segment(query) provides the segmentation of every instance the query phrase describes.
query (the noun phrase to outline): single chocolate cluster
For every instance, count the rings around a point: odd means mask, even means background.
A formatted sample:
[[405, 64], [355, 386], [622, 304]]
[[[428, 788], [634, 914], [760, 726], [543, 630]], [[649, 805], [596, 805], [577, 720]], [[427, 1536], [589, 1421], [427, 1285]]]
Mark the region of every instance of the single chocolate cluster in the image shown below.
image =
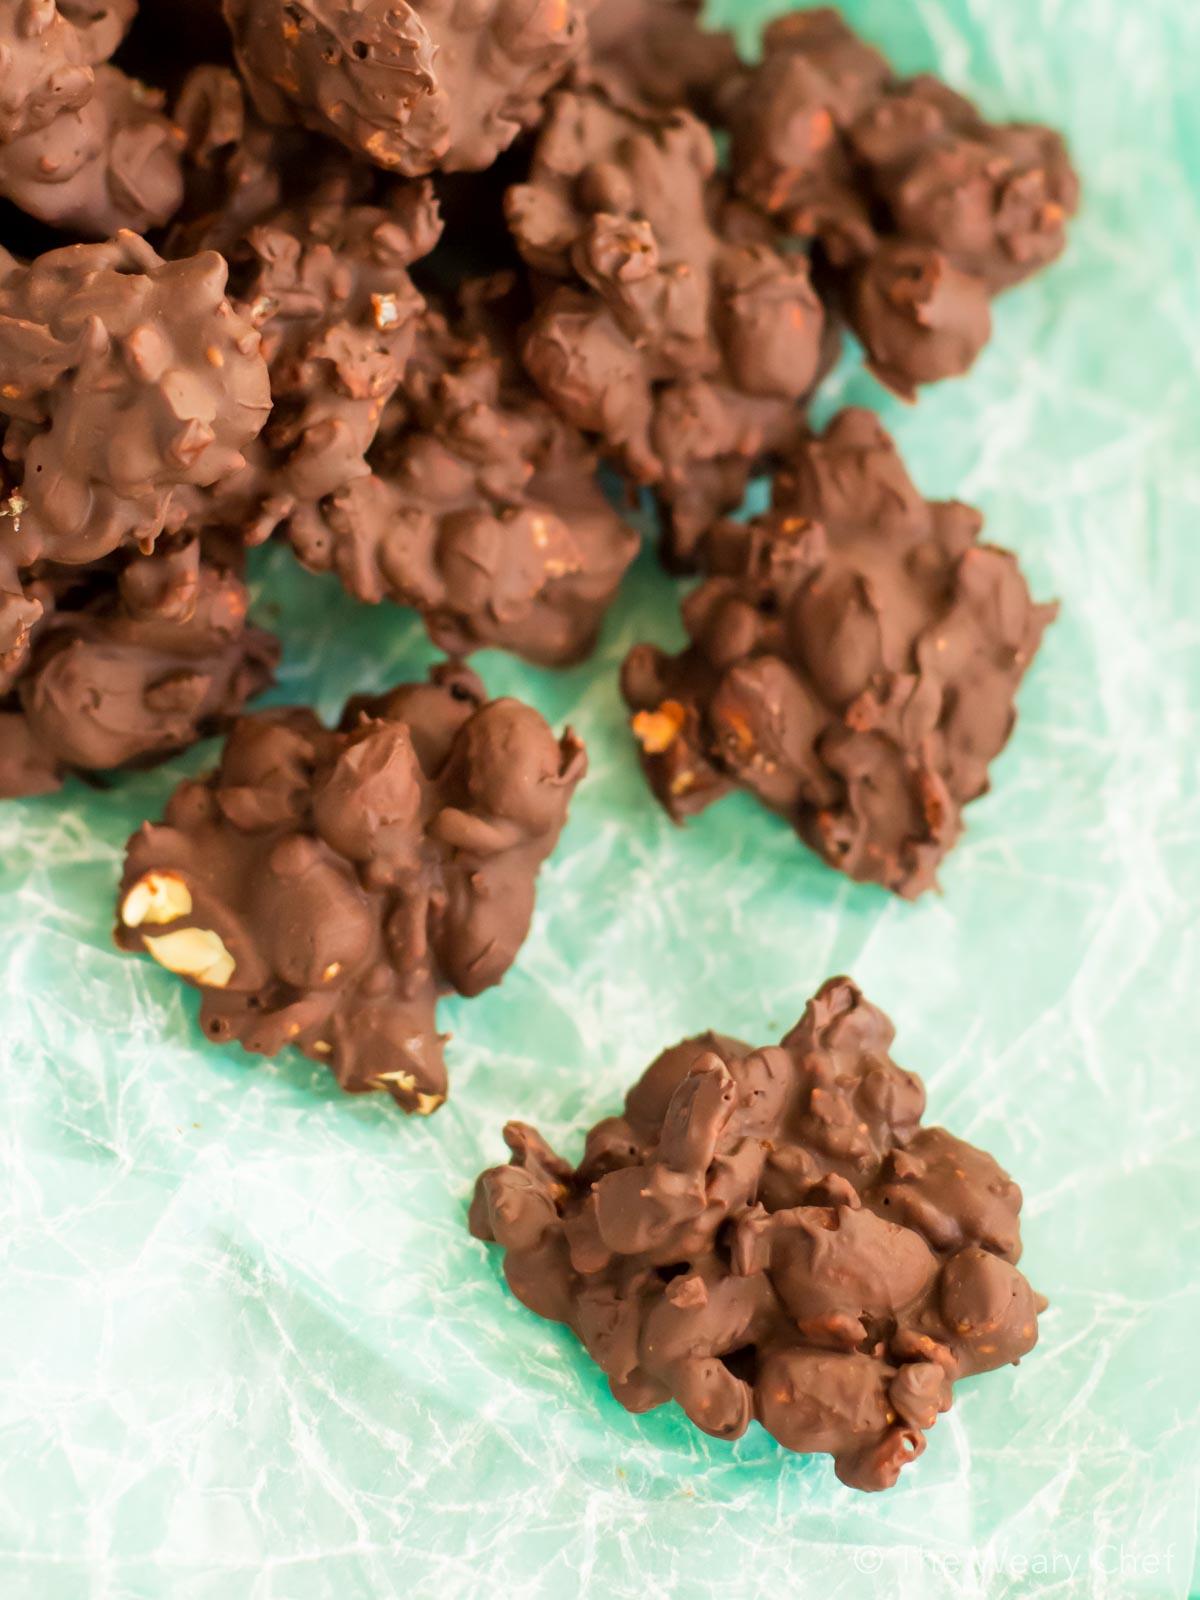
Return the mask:
[[245, 624], [246, 595], [236, 554], [202, 561], [198, 542], [185, 531], [198, 498], [239, 476], [271, 406], [259, 332], [225, 298], [227, 263], [212, 251], [169, 263], [138, 235], [123, 231], [110, 243], [63, 246], [24, 265], [0, 249], [0, 795], [32, 794], [57, 787], [67, 770], [93, 771], [161, 759], [218, 727], [269, 681], [277, 653], [273, 640]]
[[907, 399], [919, 385], [967, 372], [991, 334], [990, 298], [1055, 259], [1065, 246], [1065, 224], [1078, 207], [1079, 185], [1060, 135], [1036, 124], [991, 124], [965, 99], [931, 76], [899, 81], [882, 55], [856, 36], [835, 12], [822, 8], [783, 17], [766, 30], [762, 63], [726, 89], [723, 110], [732, 131], [732, 167], [739, 191], [796, 235], [815, 242], [821, 259], [820, 280], [865, 347], [869, 364], [879, 379]]
[[0, 10], [0, 194], [39, 220], [89, 238], [102, 238], [124, 227], [140, 232], [166, 221], [180, 202], [181, 188], [178, 133], [162, 112], [163, 97], [107, 63], [133, 17], [135, 0], [8, 0]]
[[453, 654], [496, 645], [543, 665], [560, 666], [586, 657], [639, 543], [636, 534], [621, 520], [595, 482], [595, 460], [578, 432], [533, 391], [514, 354], [514, 279], [510, 275], [465, 285], [453, 316], [430, 309], [424, 316], [396, 403], [372, 456], [373, 471], [330, 498], [319, 517], [292, 520], [290, 539], [302, 563], [314, 570], [335, 569], [351, 594], [370, 603], [387, 598], [419, 610], [436, 645]]
[[145, 825], [131, 840], [119, 898], [118, 945], [149, 955], [202, 990], [201, 1027], [210, 1039], [272, 1056], [289, 1044], [331, 1068], [346, 1091], [387, 1090], [405, 1110], [428, 1114], [446, 1099], [446, 1077], [434, 1008], [441, 994], [476, 995], [502, 980], [529, 930], [538, 870], [556, 843], [587, 757], [570, 731], [557, 740], [539, 714], [513, 699], [489, 701], [475, 674], [449, 663], [433, 671], [429, 685], [408, 684], [379, 699], [351, 701], [339, 731], [327, 731], [310, 710], [270, 711], [243, 718], [231, 730], [218, 770], [204, 782], [185, 782], [175, 791], [161, 826]]
[[730, 204], [710, 130], [688, 112], [636, 109], [598, 88], [555, 95], [536, 145], [528, 181], [509, 190], [506, 209], [517, 246], [543, 283], [524, 349], [527, 366], [548, 399], [577, 426], [598, 438], [603, 449], [636, 483], [654, 486], [662, 506], [665, 539], [671, 558], [686, 562], [711, 521], [740, 502], [752, 471], [794, 439], [802, 421], [801, 403], [815, 385], [826, 353], [825, 318], [802, 256], [782, 254], [769, 233]]
[[264, 118], [279, 123], [294, 121], [338, 141], [362, 160], [410, 177], [435, 171], [484, 170], [526, 128], [538, 122], [544, 97], [584, 49], [587, 5], [580, 0], [419, 0], [419, 4], [399, 4], [394, 0], [223, 0], [240, 69]]
[[637, 1414], [674, 1400], [697, 1427], [718, 1439], [738, 1439], [754, 1418], [787, 1450], [831, 1454], [839, 1480], [861, 1490], [887, 1489], [925, 1448], [927, 1432], [950, 1406], [954, 1381], [1019, 1362], [1037, 1343], [1037, 1313], [1046, 1306], [1019, 1271], [1021, 1191], [992, 1158], [940, 1128], [923, 1128], [924, 1086], [889, 1059], [895, 1030], [847, 979], [827, 982], [780, 1046], [757, 1049], [711, 1033], [664, 1052], [628, 1094], [623, 1115], [596, 1124], [577, 1169], [556, 1155], [532, 1128], [513, 1122], [504, 1130], [512, 1162], [481, 1175], [470, 1212], [471, 1232], [504, 1247], [504, 1273], [513, 1292], [533, 1313], [568, 1325], [606, 1375], [616, 1400]]
[[370, 473], [366, 458], [408, 364], [425, 304], [406, 269], [434, 248], [441, 226], [429, 184], [396, 184], [374, 205], [347, 205], [337, 191], [267, 213], [228, 252], [232, 267], [231, 290], [239, 313], [259, 332], [270, 375], [270, 418], [243, 471], [193, 506], [192, 523], [242, 527], [253, 544], [279, 530], [323, 521], [323, 503]]
[[82, 567], [42, 565], [9, 602], [10, 651], [0, 654], [0, 696], [0, 797], [24, 796], [57, 790], [67, 772], [88, 773], [157, 762], [220, 729], [271, 681], [280, 650], [272, 636], [246, 622], [248, 595], [236, 569], [202, 552], [194, 539], [144, 555], [121, 556]]
[[911, 899], [935, 885], [937, 866], [962, 832], [962, 807], [988, 789], [988, 766], [1006, 743], [1015, 721], [1014, 696], [1056, 608], [1034, 604], [1013, 555], [978, 542], [983, 518], [959, 502], [927, 502], [912, 485], [891, 439], [870, 412], [852, 408], [801, 445], [774, 484], [773, 509], [746, 525], [727, 523], [714, 530], [705, 547], [705, 581], [683, 602], [690, 647], [675, 658], [649, 645], [637, 645], [623, 664], [623, 687], [647, 775], [657, 797], [678, 822], [741, 786], [786, 818], [824, 860], [857, 881], [874, 882]]
[[178, 531], [187, 520], [192, 493], [228, 479], [245, 465], [244, 451], [262, 428], [270, 408], [268, 375], [258, 331], [226, 299], [227, 263], [214, 252], [168, 262], [134, 233], [122, 232], [110, 243], [70, 246], [45, 253], [25, 266], [0, 249], [0, 450], [11, 489], [0, 509], [0, 560], [7, 569], [29, 567], [42, 560], [73, 564], [96, 561], [123, 547], [151, 548], [162, 533]]

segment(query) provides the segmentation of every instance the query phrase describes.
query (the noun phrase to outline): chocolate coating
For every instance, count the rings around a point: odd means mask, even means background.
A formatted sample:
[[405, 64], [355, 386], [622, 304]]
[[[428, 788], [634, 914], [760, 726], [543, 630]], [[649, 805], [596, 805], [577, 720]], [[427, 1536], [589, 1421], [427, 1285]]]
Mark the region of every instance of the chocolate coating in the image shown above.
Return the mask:
[[[240, 310], [261, 330], [272, 381], [273, 415], [242, 473], [196, 503], [192, 526], [241, 527], [254, 541], [282, 531], [307, 568], [337, 573], [350, 593], [371, 604], [388, 599], [420, 610], [436, 643], [453, 654], [497, 645], [555, 666], [587, 655], [637, 542], [594, 484], [595, 461], [577, 432], [541, 399], [519, 366], [514, 332], [527, 310], [513, 275], [462, 286], [458, 310], [427, 309], [406, 269], [430, 256], [442, 226], [431, 184], [378, 180], [379, 204], [360, 204], [361, 184], [340, 153], [316, 162], [305, 184], [295, 133], [268, 131], [244, 106], [236, 83], [218, 68], [193, 73], [181, 97], [191, 160], [200, 177], [196, 213], [176, 235], [181, 248], [219, 242], [231, 259], [231, 289]], [[244, 238], [230, 238], [231, 211], [244, 223]]]
[[583, 67], [587, 77], [615, 93], [669, 111], [684, 106], [705, 117], [713, 117], [724, 87], [741, 68], [732, 33], [707, 29], [700, 23], [704, 0], [604, 0], [588, 17], [588, 49]]
[[847, 135], [859, 117], [876, 102], [894, 76], [888, 60], [856, 34], [837, 12], [825, 7], [791, 13], [773, 22], [764, 32], [761, 62], [728, 88], [722, 110], [731, 135], [731, 164], [738, 190], [797, 235], [821, 240], [837, 259], [868, 253], [873, 243], [869, 195], [860, 193]]
[[247, 594], [238, 574], [201, 557], [197, 543], [85, 568], [45, 568], [25, 583], [26, 633], [22, 658], [0, 688], [0, 796], [13, 797], [57, 790], [68, 772], [86, 773], [153, 764], [220, 730], [271, 682], [280, 651], [273, 636], [246, 622]]
[[677, 822], [742, 786], [790, 821], [810, 848], [856, 881], [875, 882], [911, 899], [935, 885], [937, 866], [962, 832], [962, 807], [988, 789], [988, 765], [1006, 743], [1015, 722], [1014, 696], [1056, 608], [1033, 603], [1013, 555], [978, 542], [983, 519], [966, 504], [924, 501], [909, 479], [892, 441], [869, 412], [843, 411], [822, 435], [807, 440], [775, 483], [774, 509], [745, 526], [725, 523], [707, 541], [707, 580], [683, 602], [690, 647], [677, 658], [641, 644], [626, 657], [622, 681], [647, 776], [660, 801]]
[[639, 547], [636, 533], [623, 523], [594, 482], [595, 461], [577, 431], [555, 414], [526, 380], [512, 349], [515, 284], [510, 274], [466, 286], [463, 306], [453, 321], [433, 309], [426, 315], [387, 426], [372, 456], [373, 475], [357, 478], [313, 514], [291, 519], [292, 546], [306, 567], [335, 570], [352, 595], [374, 604], [385, 598], [420, 610], [433, 641], [451, 653], [465, 653], [480, 647], [504, 647], [540, 664], [557, 666], [580, 660], [592, 650], [601, 621]]
[[226, 264], [215, 252], [168, 263], [134, 233], [120, 233], [112, 243], [72, 246], [46, 253], [25, 267], [0, 250], [0, 426], [11, 491], [0, 506], [0, 563], [23, 569], [43, 560], [72, 564], [96, 561], [125, 545], [149, 549], [163, 532], [177, 530], [187, 517], [188, 492], [216, 484], [244, 466], [243, 451], [264, 424], [271, 400], [258, 331], [234, 312], [225, 296]]
[[1065, 246], [1065, 224], [1078, 207], [1079, 186], [1062, 137], [1036, 124], [989, 124], [968, 101], [930, 76], [898, 81], [882, 56], [854, 34], [834, 12], [820, 9], [782, 19], [766, 31], [764, 61], [727, 95], [723, 108], [732, 133], [732, 166], [739, 191], [794, 233], [817, 241], [824, 264], [822, 280], [862, 343], [875, 376], [905, 398], [913, 398], [918, 385], [967, 372], [990, 335], [989, 298], [1057, 258]]
[[801, 405], [820, 373], [825, 319], [802, 258], [780, 254], [766, 234], [747, 238], [731, 219], [711, 133], [687, 112], [638, 112], [595, 90], [555, 96], [537, 144], [528, 183], [510, 190], [506, 209], [518, 245], [529, 264], [549, 282], [526, 339], [525, 360], [537, 383], [566, 418], [599, 438], [606, 453], [637, 483], [654, 486], [663, 505], [667, 545], [673, 557], [686, 562], [707, 525], [740, 502], [752, 470], [793, 439], [800, 426]]
[[183, 80], [172, 111], [183, 136], [185, 199], [174, 220], [164, 253], [174, 258], [212, 248], [229, 258], [244, 250], [246, 238], [255, 226], [269, 222], [290, 206], [333, 200], [344, 206], [372, 198], [372, 174], [355, 168], [347, 154], [296, 127], [279, 127], [263, 122], [249, 103], [239, 78], [227, 67], [211, 64], [193, 68]]
[[406, 269], [435, 245], [441, 227], [431, 187], [425, 184], [391, 184], [379, 205], [346, 205], [336, 189], [271, 213], [251, 227], [243, 241], [230, 248], [232, 290], [239, 313], [260, 332], [270, 375], [272, 414], [243, 471], [194, 503], [192, 525], [242, 526], [253, 543], [295, 522], [323, 521], [322, 503], [369, 474], [367, 455], [411, 354], [424, 303]]
[[992, 294], [1018, 283], [1059, 257], [1066, 244], [1065, 224], [1078, 207], [1079, 186], [1062, 137], [1049, 128], [1030, 124], [992, 124], [981, 116], [973, 104], [932, 77], [923, 76], [890, 87], [852, 126], [849, 137], [856, 167], [869, 183], [873, 203], [886, 206], [889, 229], [898, 237], [932, 247], [961, 271], [980, 278]]
[[73, 4], [68, 0], [11, 0], [0, 15], [0, 193], [41, 221], [98, 239], [126, 227], [140, 232], [166, 221], [182, 198], [177, 134], [161, 112], [162, 98], [105, 63], [120, 40], [135, 7], [126, 0], [109, 0], [108, 5]]
[[675, 1401], [701, 1431], [734, 1440], [756, 1419], [788, 1450], [829, 1453], [842, 1482], [865, 1491], [888, 1488], [925, 1447], [925, 1433], [950, 1406], [954, 1381], [1018, 1362], [1035, 1346], [1041, 1301], [1018, 1270], [1021, 1191], [993, 1159], [939, 1128], [921, 1128], [924, 1086], [889, 1059], [894, 1028], [847, 979], [827, 981], [780, 1046], [756, 1049], [710, 1033], [665, 1051], [626, 1098], [624, 1115], [600, 1122], [588, 1135], [583, 1161], [574, 1170], [523, 1123], [505, 1127], [511, 1162], [481, 1175], [470, 1211], [470, 1231], [505, 1248], [504, 1273], [515, 1295], [539, 1316], [567, 1323], [605, 1373], [615, 1398], [634, 1413]]
[[389, 0], [224, 0], [239, 65], [263, 116], [274, 122], [295, 121], [339, 141], [358, 156], [404, 176], [487, 168], [521, 131], [537, 122], [543, 99], [584, 47], [586, 6], [579, 0], [420, 0], [418, 5]]
[[537, 871], [558, 840], [572, 793], [587, 767], [583, 747], [569, 731], [558, 741], [537, 712], [512, 699], [488, 701], [479, 679], [462, 667], [443, 665], [426, 685], [408, 684], [379, 699], [350, 702], [341, 731], [327, 731], [308, 710], [268, 711], [236, 722], [214, 775], [177, 788], [161, 825], [144, 827], [130, 840], [116, 935], [120, 948], [148, 953], [202, 989], [201, 1025], [208, 1038], [272, 1056], [289, 1043], [332, 1068], [344, 1090], [387, 1090], [406, 1111], [431, 1112], [446, 1098], [446, 1078], [434, 1007], [443, 993], [477, 994], [501, 981], [529, 930]]

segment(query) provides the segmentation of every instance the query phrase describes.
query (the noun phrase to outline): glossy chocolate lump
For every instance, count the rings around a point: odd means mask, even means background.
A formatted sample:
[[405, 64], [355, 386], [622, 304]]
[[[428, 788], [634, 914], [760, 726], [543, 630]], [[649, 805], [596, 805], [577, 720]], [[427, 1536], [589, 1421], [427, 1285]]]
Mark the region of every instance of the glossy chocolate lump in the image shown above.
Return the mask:
[[885, 1489], [924, 1451], [926, 1433], [951, 1403], [954, 1381], [1016, 1363], [1034, 1347], [1042, 1302], [1019, 1271], [1021, 1191], [991, 1157], [938, 1128], [923, 1128], [924, 1086], [890, 1060], [893, 1026], [848, 980], [827, 982], [780, 1046], [756, 1049], [710, 1033], [666, 1051], [627, 1095], [624, 1113], [592, 1128], [578, 1169], [559, 1158], [530, 1127], [512, 1122], [504, 1131], [512, 1162], [481, 1175], [470, 1212], [471, 1231], [504, 1247], [504, 1273], [515, 1295], [537, 1315], [568, 1324], [606, 1375], [616, 1399], [637, 1414], [674, 1400], [697, 1427], [719, 1439], [738, 1439], [756, 1419], [788, 1450], [829, 1453], [842, 1482], [864, 1490]]
[[725, 108], [733, 134], [733, 168], [740, 191], [793, 232], [818, 241], [827, 283], [882, 381], [907, 398], [918, 385], [966, 372], [990, 336], [989, 298], [1054, 260], [1065, 246], [1065, 224], [1078, 207], [1079, 186], [1062, 138], [1045, 126], [989, 123], [972, 104], [930, 76], [898, 81], [884, 59], [829, 10], [817, 10], [783, 18], [767, 30], [763, 62], [728, 96]]
[[310, 710], [267, 711], [235, 723], [216, 773], [176, 789], [162, 825], [146, 825], [131, 839], [118, 905], [117, 943], [125, 950], [145, 952], [201, 989], [201, 1025], [208, 1038], [272, 1056], [289, 1044], [331, 1068], [346, 1091], [388, 1090], [405, 1110], [430, 1113], [446, 1098], [446, 1076], [434, 1011], [440, 994], [476, 995], [502, 980], [529, 930], [538, 870], [557, 842], [574, 789], [587, 767], [583, 747], [569, 731], [558, 741], [538, 713], [513, 699], [487, 700], [479, 679], [463, 668], [447, 665], [434, 670], [430, 684], [403, 686], [378, 700], [351, 702], [340, 732], [326, 731]]
[[247, 594], [239, 575], [212, 559], [202, 559], [197, 543], [82, 567], [44, 567], [28, 578], [10, 614], [14, 624], [24, 615], [22, 648], [9, 656], [9, 673], [0, 675], [0, 797], [27, 795], [57, 789], [68, 772], [96, 772], [157, 762], [227, 725], [251, 697], [269, 685], [279, 653], [274, 638], [246, 622]]
[[416, 5], [389, 0], [225, 0], [225, 13], [233, 33], [239, 66], [263, 115], [274, 122], [295, 121], [339, 141], [362, 159], [404, 175], [487, 168], [525, 127], [536, 123], [544, 97], [583, 49], [586, 32], [582, 0], [420, 0]]
[[707, 541], [705, 582], [683, 602], [690, 647], [675, 658], [647, 644], [634, 647], [623, 668], [623, 685], [648, 780], [671, 816], [679, 821], [741, 786], [789, 820], [809, 846], [847, 875], [913, 897], [934, 886], [937, 866], [962, 832], [961, 808], [988, 789], [988, 765], [1006, 743], [1015, 721], [1014, 696], [1055, 608], [1034, 604], [1013, 555], [978, 542], [983, 519], [966, 504], [924, 501], [909, 479], [891, 440], [869, 412], [849, 409], [800, 447], [774, 486], [774, 509], [746, 525], [722, 524]]
[[181, 189], [177, 133], [162, 112], [162, 97], [106, 64], [135, 11], [131, 0], [8, 0], [0, 10], [0, 194], [38, 219], [87, 237], [100, 238], [126, 227], [140, 232], [166, 221], [180, 201]]
[[263, 426], [271, 403], [258, 331], [232, 309], [225, 295], [227, 264], [214, 252], [167, 263], [141, 238], [124, 231], [110, 243], [70, 246], [48, 252], [25, 266], [0, 249], [0, 441], [8, 492], [0, 505], [0, 559], [5, 573], [43, 560], [73, 564], [97, 560], [126, 545], [149, 549], [163, 532], [177, 530], [187, 518], [190, 493], [228, 478], [244, 466], [243, 452]]
[[351, 594], [372, 604], [385, 598], [419, 609], [435, 643], [459, 655], [481, 647], [503, 647], [539, 664], [558, 666], [579, 660], [592, 650], [600, 624], [637, 549], [637, 536], [618, 516], [594, 481], [595, 461], [579, 433], [540, 397], [523, 373], [513, 347], [517, 317], [512, 276], [465, 285], [459, 307], [449, 316], [432, 308], [423, 319], [404, 380], [372, 457], [373, 475], [356, 478], [327, 501], [320, 516], [291, 519], [291, 543], [304, 564], [315, 570], [335, 570]]
[[800, 404], [819, 377], [825, 320], [802, 257], [781, 255], [764, 229], [757, 235], [734, 226], [711, 132], [686, 111], [637, 111], [594, 89], [554, 96], [536, 147], [528, 182], [510, 189], [506, 210], [517, 245], [545, 288], [525, 344], [527, 368], [552, 403], [577, 426], [598, 438], [604, 450], [636, 483], [654, 486], [663, 504], [668, 548], [685, 561], [708, 524], [740, 502], [752, 470], [794, 437], [801, 422]]

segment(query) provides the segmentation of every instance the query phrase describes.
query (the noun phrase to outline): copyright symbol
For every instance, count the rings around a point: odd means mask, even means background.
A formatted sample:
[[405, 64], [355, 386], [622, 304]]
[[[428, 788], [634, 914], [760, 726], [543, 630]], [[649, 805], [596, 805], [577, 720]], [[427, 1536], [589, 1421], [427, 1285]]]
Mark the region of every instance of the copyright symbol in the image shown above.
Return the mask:
[[860, 1547], [854, 1553], [853, 1562], [857, 1571], [866, 1575], [878, 1574], [883, 1564], [883, 1559], [880, 1551], [873, 1547]]

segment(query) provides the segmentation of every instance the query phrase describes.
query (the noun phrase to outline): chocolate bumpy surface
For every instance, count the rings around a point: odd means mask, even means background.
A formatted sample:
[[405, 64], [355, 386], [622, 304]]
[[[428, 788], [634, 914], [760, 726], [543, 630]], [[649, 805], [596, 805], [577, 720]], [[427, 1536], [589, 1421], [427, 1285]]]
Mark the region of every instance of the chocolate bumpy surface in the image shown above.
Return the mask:
[[270, 408], [268, 376], [257, 330], [231, 308], [226, 293], [227, 264], [214, 251], [167, 263], [140, 237], [124, 231], [109, 243], [71, 246], [48, 252], [25, 266], [0, 249], [0, 447], [9, 488], [0, 508], [0, 578], [41, 561], [74, 564], [96, 561], [123, 547], [152, 548], [159, 535], [180, 530], [189, 513], [189, 495], [234, 475], [246, 464], [243, 452], [262, 428]]
[[295, 121], [337, 140], [361, 158], [407, 177], [445, 170], [484, 170], [526, 128], [537, 122], [544, 97], [580, 54], [586, 37], [586, 6], [578, 0], [419, 0], [418, 5], [389, 0], [224, 0], [225, 14], [233, 34], [238, 63], [262, 114], [273, 122]]
[[244, 250], [250, 230], [288, 208], [328, 198], [347, 206], [374, 198], [373, 172], [353, 162], [348, 153], [297, 127], [268, 124], [256, 113], [236, 72], [225, 65], [210, 63], [191, 68], [183, 78], [171, 111], [181, 133], [185, 195], [168, 235], [165, 253], [174, 258], [213, 248], [228, 258]]
[[823, 283], [863, 344], [876, 377], [907, 399], [918, 386], [967, 371], [991, 335], [990, 298], [1054, 260], [1064, 248], [1066, 223], [1078, 207], [1079, 185], [1062, 138], [1050, 129], [1032, 124], [992, 124], [967, 100], [930, 76], [900, 81], [880, 54], [853, 33], [835, 12], [820, 8], [783, 17], [766, 30], [762, 63], [726, 90], [722, 111], [732, 130], [732, 169], [740, 192], [795, 233], [818, 243]]
[[1004, 746], [1015, 722], [1014, 695], [1056, 608], [1034, 604], [1013, 555], [978, 542], [983, 519], [964, 503], [925, 501], [912, 484], [891, 440], [871, 413], [852, 408], [802, 445], [774, 485], [774, 509], [746, 525], [723, 523], [707, 540], [705, 581], [683, 603], [690, 646], [675, 658], [648, 644], [635, 647], [623, 666], [623, 686], [649, 782], [677, 822], [742, 786], [784, 817], [823, 859], [856, 880], [877, 883], [911, 899], [935, 885], [937, 866], [962, 832], [962, 807], [987, 790], [989, 764]]
[[90, 238], [102, 238], [124, 227], [141, 232], [167, 221], [182, 197], [177, 131], [162, 113], [162, 96], [106, 64], [136, 9], [130, 0], [114, 0], [94, 5], [71, 0], [9, 0], [0, 13], [0, 194], [42, 221]]
[[68, 772], [90, 773], [155, 763], [222, 728], [271, 682], [280, 651], [274, 637], [246, 621], [248, 597], [240, 576], [223, 561], [202, 556], [197, 541], [145, 555], [123, 556], [85, 567], [43, 566], [26, 576], [20, 595], [7, 597], [13, 622], [24, 621], [20, 647], [7, 655], [8, 672], [0, 673], [0, 798], [57, 790]]
[[319, 517], [291, 519], [291, 543], [304, 564], [315, 570], [334, 569], [352, 595], [372, 603], [387, 598], [420, 610], [433, 641], [452, 654], [499, 646], [540, 664], [559, 666], [581, 660], [594, 647], [597, 631], [638, 548], [637, 534], [621, 520], [594, 481], [595, 460], [579, 433], [543, 400], [522, 371], [513, 343], [521, 299], [512, 274], [464, 284], [456, 306], [425, 313], [404, 378], [371, 457], [372, 471], [329, 499]]
[[541, 281], [542, 293], [525, 344], [525, 364], [548, 398], [638, 484], [653, 486], [661, 502], [668, 555], [686, 563], [712, 520], [739, 504], [752, 471], [797, 436], [803, 401], [814, 386], [827, 353], [824, 316], [802, 258], [777, 251], [771, 234], [730, 203], [710, 131], [686, 111], [637, 110], [598, 89], [556, 94], [538, 139], [528, 180], [508, 191], [507, 214], [517, 245]]
[[424, 305], [407, 269], [432, 250], [441, 230], [437, 206], [429, 183], [389, 183], [376, 204], [351, 204], [338, 174], [295, 203], [269, 208], [251, 222], [241, 240], [225, 242], [231, 265], [230, 290], [239, 314], [259, 332], [270, 376], [271, 418], [240, 473], [192, 500], [192, 526], [242, 526], [253, 543], [297, 522], [321, 521], [323, 503], [369, 473], [367, 455], [411, 354]]
[[921, 1120], [926, 1098], [921, 1081], [890, 1060], [894, 1028], [850, 982], [838, 978], [825, 984], [780, 1046], [758, 1049], [709, 1033], [664, 1052], [628, 1094], [623, 1115], [602, 1120], [588, 1134], [583, 1161], [574, 1169], [525, 1124], [505, 1127], [511, 1162], [481, 1175], [469, 1214], [472, 1233], [502, 1245], [507, 1283], [529, 1310], [569, 1326], [606, 1375], [617, 1401], [637, 1414], [674, 1400], [697, 1427], [719, 1439], [736, 1439], [755, 1418], [788, 1450], [829, 1453], [841, 1481], [864, 1491], [888, 1488], [925, 1447], [925, 1434], [951, 1405], [953, 1382], [1017, 1362], [1035, 1346], [1041, 1301], [1019, 1270], [1021, 1190], [990, 1156]]
[[446, 1098], [446, 1076], [435, 1016], [437, 998], [450, 992], [474, 996], [502, 980], [530, 928], [537, 871], [556, 843], [587, 757], [570, 731], [557, 740], [538, 713], [514, 699], [489, 701], [477, 676], [451, 663], [433, 670], [429, 684], [407, 684], [378, 699], [351, 701], [339, 731], [327, 731], [309, 710], [270, 711], [241, 719], [230, 732], [219, 767], [205, 782], [185, 782], [174, 792], [162, 825], [146, 825], [131, 839], [118, 905], [117, 942], [123, 949], [147, 953], [201, 989], [201, 1026], [208, 1038], [272, 1056], [289, 1044], [331, 1068], [346, 1091], [387, 1090], [405, 1110], [429, 1114]]
[[[230, 288], [239, 312], [260, 330], [271, 377], [273, 415], [241, 473], [194, 501], [192, 526], [239, 528], [254, 542], [280, 531], [309, 570], [336, 573], [350, 593], [369, 604], [389, 600], [418, 609], [438, 645], [454, 655], [493, 645], [553, 666], [586, 656], [638, 543], [594, 483], [595, 459], [576, 430], [552, 410], [522, 371], [516, 348], [516, 327], [527, 311], [513, 274], [465, 284], [445, 307], [427, 305], [407, 270], [430, 256], [441, 233], [440, 211], [430, 182], [362, 181], [339, 152], [323, 158], [304, 135], [272, 134], [244, 105], [237, 84], [220, 68], [202, 68], [190, 77], [179, 100], [189, 134], [189, 168], [199, 176], [196, 211], [176, 231], [171, 244], [185, 250], [220, 244], [231, 260]], [[233, 234], [227, 196], [242, 230]]]

